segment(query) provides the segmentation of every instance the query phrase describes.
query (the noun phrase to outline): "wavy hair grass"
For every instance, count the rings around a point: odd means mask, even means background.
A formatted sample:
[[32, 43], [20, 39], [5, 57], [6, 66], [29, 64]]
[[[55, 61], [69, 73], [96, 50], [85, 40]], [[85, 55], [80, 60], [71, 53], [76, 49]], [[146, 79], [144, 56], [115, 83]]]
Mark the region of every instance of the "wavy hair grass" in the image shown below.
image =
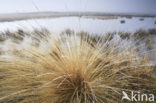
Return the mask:
[[[23, 103], [27, 102], [32, 103], [114, 103], [121, 102], [121, 94], [123, 90], [128, 92], [135, 91], [155, 93], [156, 81], [155, 77], [152, 76], [152, 67], [155, 66], [148, 62], [148, 60], [145, 55], [140, 55], [139, 53], [132, 44], [125, 45], [123, 40], [119, 39], [114, 39], [110, 40], [108, 36], [107, 39], [103, 36], [95, 42], [90, 36], [80, 35], [72, 35], [50, 36], [52, 34], [40, 35], [36, 33], [39, 36], [32, 36], [32, 34], [22, 37], [32, 39], [24, 45], [21, 43], [15, 43], [11, 41], [4, 45], [8, 48], [5, 52], [5, 54], [0, 56], [0, 102], [13, 103]], [[33, 45], [34, 42], [39, 44], [40, 46]]]

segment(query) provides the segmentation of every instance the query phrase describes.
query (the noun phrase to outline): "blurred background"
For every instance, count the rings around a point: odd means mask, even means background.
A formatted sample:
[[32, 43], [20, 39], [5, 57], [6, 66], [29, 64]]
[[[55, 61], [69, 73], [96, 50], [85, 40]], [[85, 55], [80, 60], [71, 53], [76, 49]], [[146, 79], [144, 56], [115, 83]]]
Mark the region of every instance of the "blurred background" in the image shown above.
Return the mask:
[[146, 30], [151, 29], [155, 29], [156, 27], [156, 1], [154, 0], [1, 0], [0, 3], [0, 31], [4, 31], [8, 30], [15, 31], [19, 29], [31, 30], [35, 28], [39, 28], [44, 27], [49, 29], [54, 32], [59, 33], [63, 31], [63, 30], [70, 29], [76, 31], [86, 31], [90, 33], [97, 34], [99, 34], [109, 32], [120, 32], [118, 31], [127, 32], [134, 32], [140, 29], [144, 29]]

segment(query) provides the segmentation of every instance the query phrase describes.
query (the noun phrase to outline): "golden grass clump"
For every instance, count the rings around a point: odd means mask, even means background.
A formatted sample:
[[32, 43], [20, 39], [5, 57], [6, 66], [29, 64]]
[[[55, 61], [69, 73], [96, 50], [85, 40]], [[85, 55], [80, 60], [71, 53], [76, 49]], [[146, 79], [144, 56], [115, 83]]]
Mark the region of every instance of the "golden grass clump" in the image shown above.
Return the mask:
[[[156, 79], [152, 73], [152, 69], [155, 68], [155, 64], [150, 63], [146, 56], [138, 53], [134, 45], [130, 44], [126, 45], [123, 40], [113, 39], [104, 40], [105, 37], [103, 36], [95, 42], [90, 36], [80, 35], [64, 35], [60, 36], [44, 35], [38, 32], [34, 32], [37, 34], [34, 36], [27, 35], [23, 36], [23, 41], [18, 42], [14, 42], [11, 40], [6, 41], [2, 43], [1, 48], [3, 52], [0, 57], [0, 103], [118, 103], [122, 102], [121, 99], [123, 90], [129, 93], [131, 91], [135, 92], [139, 91], [143, 93], [151, 93], [156, 94]], [[36, 43], [39, 45], [34, 45]]]

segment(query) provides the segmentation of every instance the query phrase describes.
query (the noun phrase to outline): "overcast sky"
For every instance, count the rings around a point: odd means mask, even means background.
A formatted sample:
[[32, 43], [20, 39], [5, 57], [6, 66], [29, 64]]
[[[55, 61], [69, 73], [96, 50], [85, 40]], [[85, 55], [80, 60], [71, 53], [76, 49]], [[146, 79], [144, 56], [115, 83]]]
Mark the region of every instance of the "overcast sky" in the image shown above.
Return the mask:
[[90, 11], [107, 12], [126, 12], [139, 13], [143, 13], [156, 14], [156, 0], [0, 0], [0, 13], [10, 13], [14, 12], [15, 13], [24, 12], [43, 11]]

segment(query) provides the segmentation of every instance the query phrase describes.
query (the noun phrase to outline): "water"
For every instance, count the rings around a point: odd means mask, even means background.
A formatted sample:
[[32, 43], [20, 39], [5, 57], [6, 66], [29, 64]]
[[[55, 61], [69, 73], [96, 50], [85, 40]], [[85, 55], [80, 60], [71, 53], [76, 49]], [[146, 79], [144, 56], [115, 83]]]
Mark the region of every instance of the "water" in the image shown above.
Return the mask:
[[[33, 30], [33, 28], [39, 28], [44, 27], [49, 29], [50, 31], [59, 33], [60, 32], [64, 30], [69, 28], [74, 30], [77, 31], [86, 31], [90, 33], [94, 33], [99, 34], [107, 32], [118, 31], [123, 31], [134, 32], [139, 29], [145, 29], [156, 28], [156, 23], [155, 25], [156, 18], [144, 18], [144, 19], [142, 22], [139, 17], [134, 17], [130, 19], [128, 18], [122, 17], [118, 17], [118, 19], [109, 19], [105, 20], [99, 19], [87, 18], [81, 17], [83, 18], [75, 17], [61, 17], [59, 18], [55, 18], [39, 19], [27, 20], [8, 22], [1, 22], [0, 25], [0, 31], [2, 31], [9, 30], [14, 31], [20, 28], [20, 29], [29, 30]], [[125, 23], [121, 24], [120, 22], [121, 20], [125, 20]]]

